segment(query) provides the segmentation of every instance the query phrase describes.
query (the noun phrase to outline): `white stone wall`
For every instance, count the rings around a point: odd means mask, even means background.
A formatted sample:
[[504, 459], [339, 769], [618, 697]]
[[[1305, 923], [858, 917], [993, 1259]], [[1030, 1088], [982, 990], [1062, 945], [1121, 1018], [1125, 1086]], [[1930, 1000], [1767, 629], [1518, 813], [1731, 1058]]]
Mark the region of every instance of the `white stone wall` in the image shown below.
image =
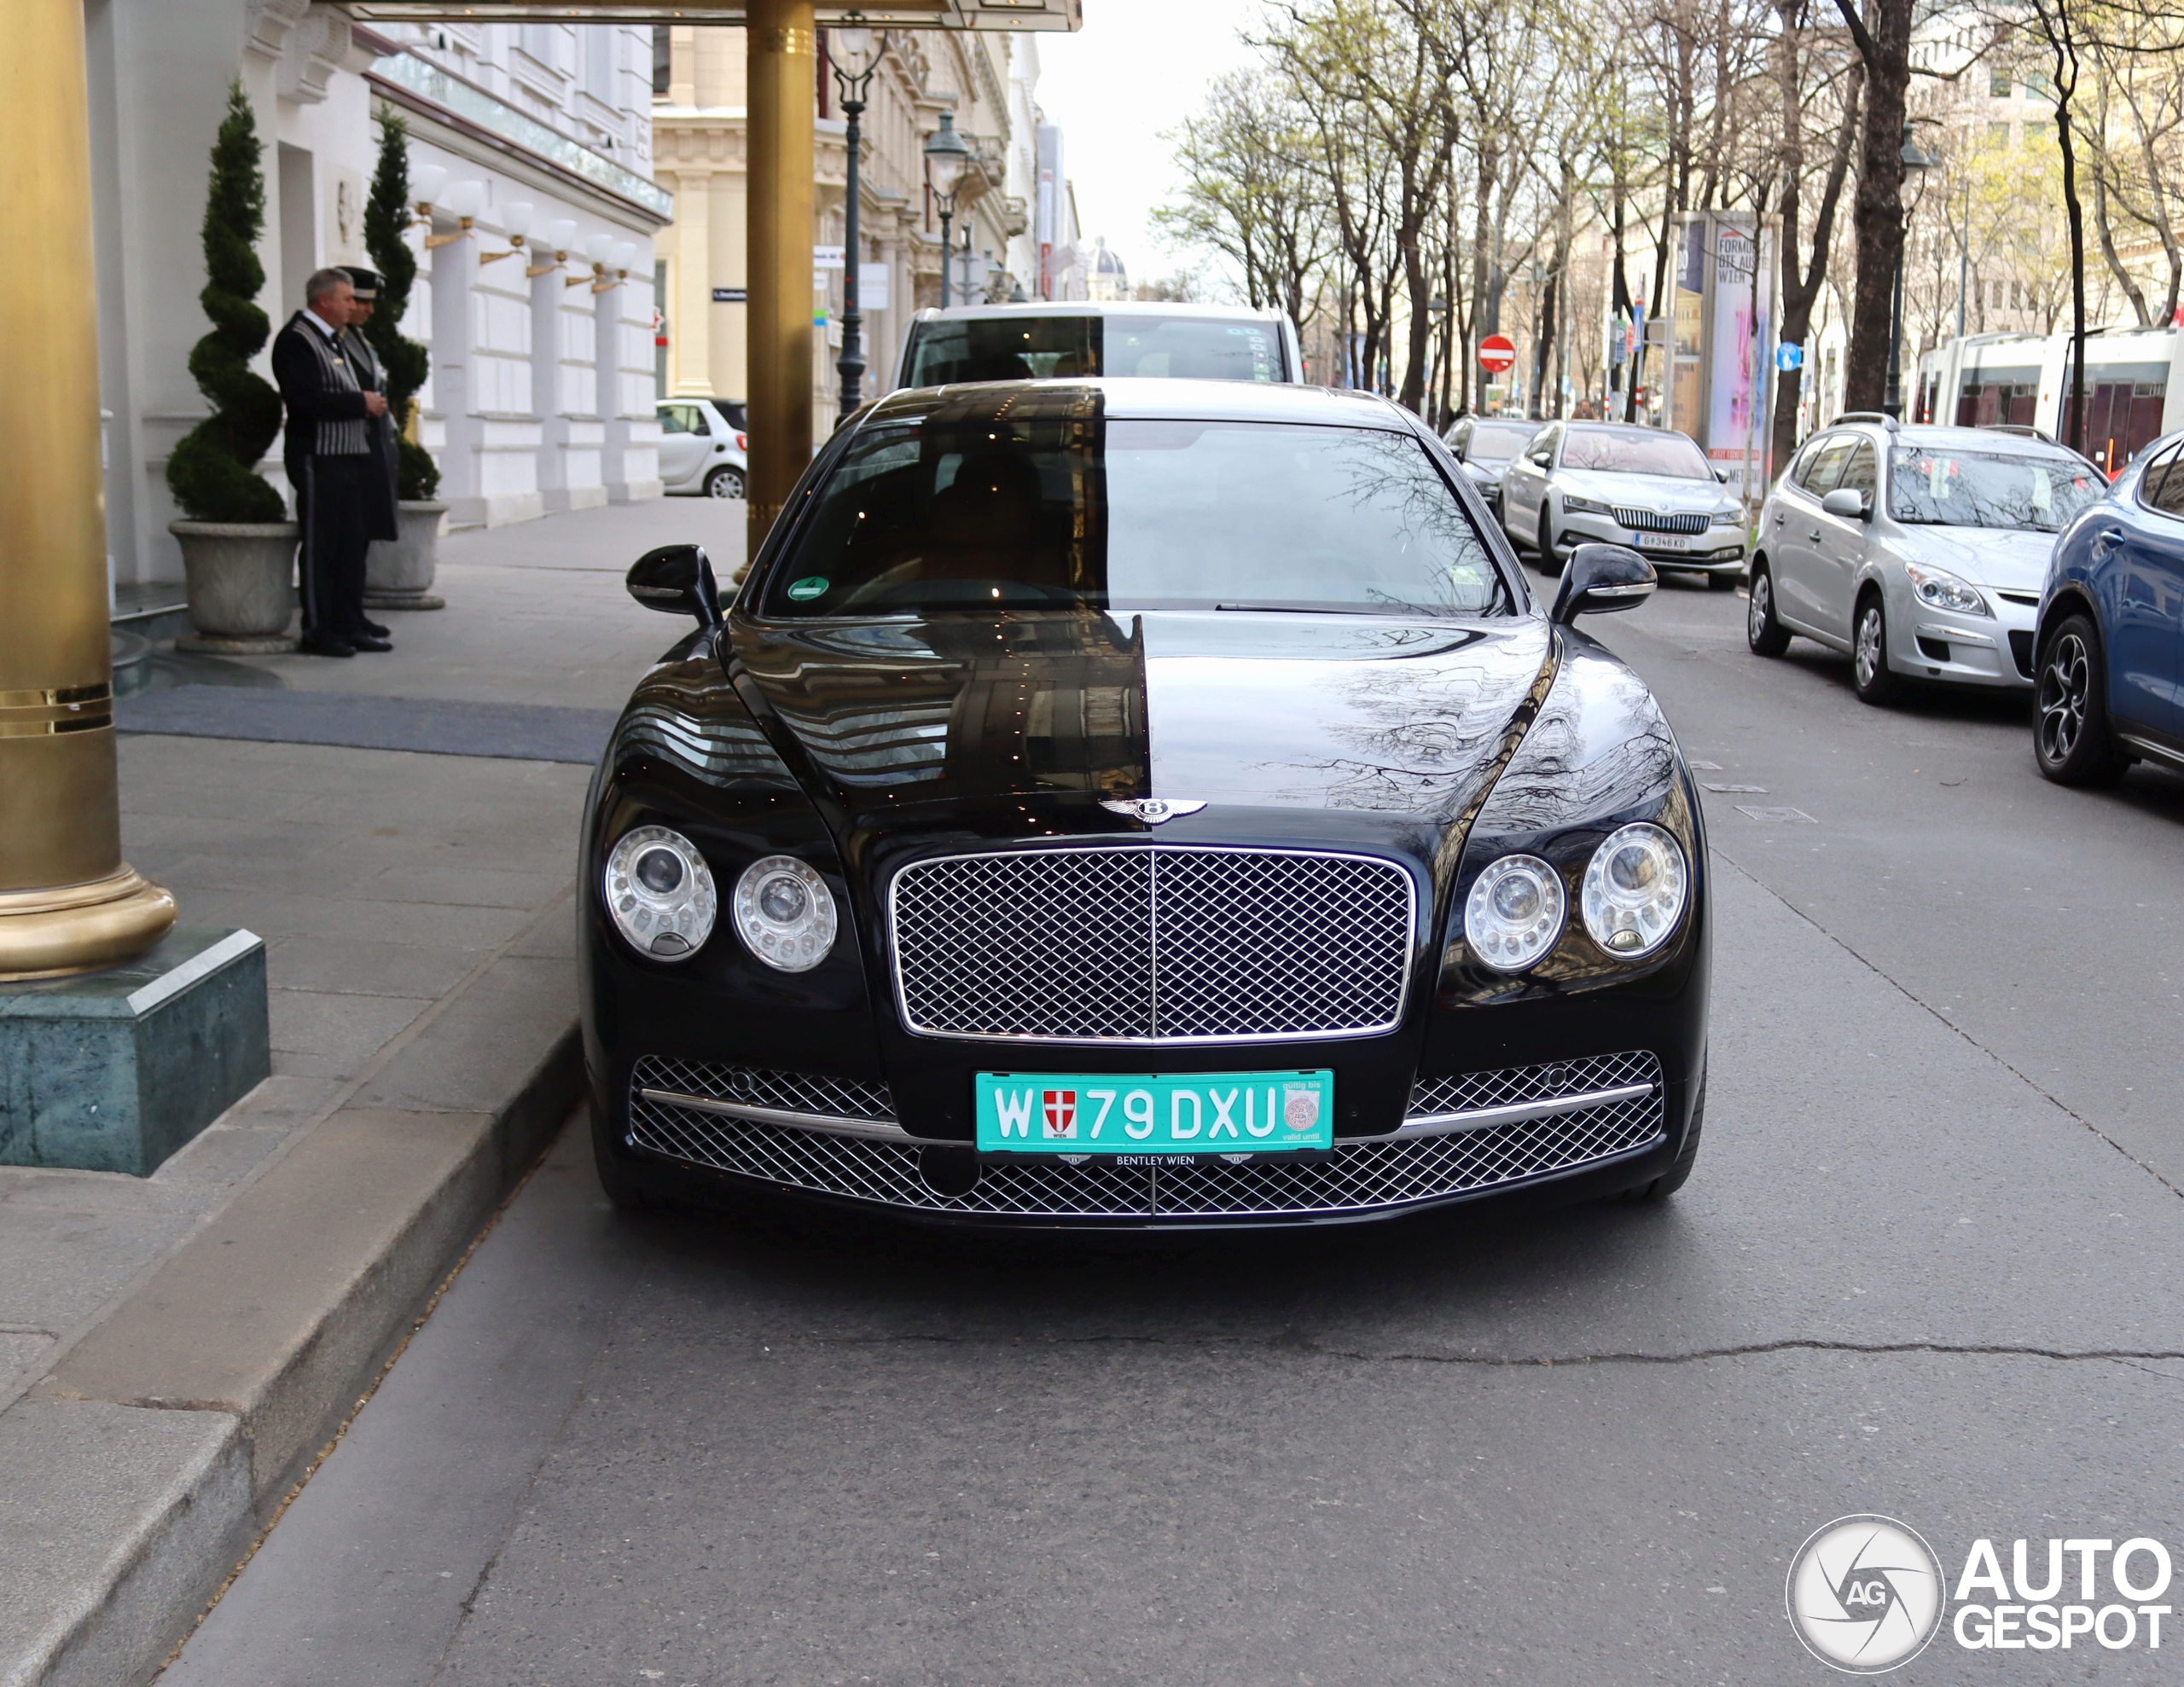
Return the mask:
[[[163, 478], [171, 445], [206, 412], [186, 368], [189, 347], [209, 328], [195, 298], [203, 283], [200, 235], [209, 154], [230, 80], [240, 78], [257, 112], [267, 192], [262, 304], [276, 332], [299, 305], [302, 278], [324, 264], [366, 264], [362, 217], [378, 149], [373, 67], [396, 44], [551, 130], [555, 156], [526, 148], [482, 121], [408, 108], [413, 169], [439, 164], [450, 182], [480, 183], [485, 203], [468, 235], [426, 254], [422, 227], [410, 235], [421, 267], [404, 331], [433, 347], [435, 369], [421, 396], [421, 438], [439, 461], [454, 522], [492, 524], [658, 493], [650, 333], [655, 213], [573, 169], [563, 154], [571, 143], [640, 177], [651, 173], [649, 29], [613, 25], [356, 26], [339, 7], [298, 0], [85, 0], [90, 69], [102, 395], [108, 423], [108, 547], [122, 583], [180, 579], [180, 556], [166, 525], [177, 513]], [[563, 262], [539, 277], [524, 272], [555, 260], [538, 239], [558, 221], [572, 225]], [[530, 206], [532, 240], [517, 252], [506, 236], [510, 207]], [[594, 240], [622, 246], [627, 279], [587, 255]], [[264, 468], [281, 487], [277, 441]], [[444, 213], [434, 229], [459, 232]]]

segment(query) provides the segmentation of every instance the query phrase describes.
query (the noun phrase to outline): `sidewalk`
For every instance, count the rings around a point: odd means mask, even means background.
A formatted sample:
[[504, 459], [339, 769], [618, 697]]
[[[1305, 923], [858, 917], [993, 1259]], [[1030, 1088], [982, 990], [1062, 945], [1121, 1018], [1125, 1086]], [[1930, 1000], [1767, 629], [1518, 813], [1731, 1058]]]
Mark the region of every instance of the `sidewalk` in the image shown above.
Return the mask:
[[[580, 762], [125, 732], [119, 746], [126, 856], [178, 897], [183, 925], [245, 926], [267, 941], [274, 1075], [150, 1178], [0, 1167], [0, 1687], [70, 1681], [108, 1687], [147, 1678], [302, 1472], [482, 1219], [578, 1099], [572, 896], [578, 815], [590, 769]], [[379, 719], [421, 711], [373, 709], [371, 698], [435, 699], [434, 721], [462, 743], [466, 704], [500, 722], [522, 710], [611, 711], [679, 628], [625, 596], [620, 576], [642, 550], [678, 538], [705, 542], [726, 577], [741, 557], [743, 506], [680, 498], [450, 536], [442, 543], [442, 612], [391, 616], [396, 652], [352, 658], [160, 658], [161, 681], [264, 687], [251, 702], [278, 713], [275, 687], [353, 697], [360, 745]]]

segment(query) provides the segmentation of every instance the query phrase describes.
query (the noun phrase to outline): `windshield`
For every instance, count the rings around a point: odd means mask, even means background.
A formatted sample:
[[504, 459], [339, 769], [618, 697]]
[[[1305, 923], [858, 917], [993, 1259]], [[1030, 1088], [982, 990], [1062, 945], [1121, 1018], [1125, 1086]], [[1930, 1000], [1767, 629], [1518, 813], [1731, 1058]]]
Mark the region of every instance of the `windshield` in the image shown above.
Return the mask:
[[1462, 454], [1467, 461], [1498, 461], [1511, 459], [1520, 454], [1538, 429], [1531, 424], [1475, 424]]
[[1288, 380], [1279, 326], [1271, 321], [1191, 317], [1045, 316], [1027, 314], [1001, 318], [934, 321], [916, 325], [906, 385], [916, 387], [954, 383], [1107, 375], [1208, 379], [1274, 382]]
[[1927, 450], [1900, 446], [1892, 454], [1889, 512], [1898, 522], [2055, 532], [2106, 490], [2097, 470], [2072, 458]]
[[1567, 434], [1561, 459], [1561, 467], [1711, 481], [1714, 477], [1706, 459], [1690, 438], [1678, 432], [1630, 432], [1572, 427]]
[[1039, 316], [1029, 315], [1002, 319], [944, 320], [918, 323], [914, 330], [913, 352], [905, 385], [926, 387], [952, 383], [1077, 377], [1098, 374], [1100, 321], [1091, 316]]
[[1047, 606], [1092, 609], [1258, 608], [1465, 615], [1509, 612], [1512, 599], [1480, 536], [1415, 437], [1382, 430], [1250, 422], [1103, 420], [1086, 395], [1063, 391], [981, 415], [874, 426], [855, 439], [825, 483], [790, 552], [770, 570], [761, 613], [791, 617]]

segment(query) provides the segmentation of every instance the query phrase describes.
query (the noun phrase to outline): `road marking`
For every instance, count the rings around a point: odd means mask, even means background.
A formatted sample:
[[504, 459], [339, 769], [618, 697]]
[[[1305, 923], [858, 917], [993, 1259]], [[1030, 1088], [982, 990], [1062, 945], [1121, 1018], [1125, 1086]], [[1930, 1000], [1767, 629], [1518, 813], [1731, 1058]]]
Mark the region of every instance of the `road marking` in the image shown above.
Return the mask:
[[1817, 824], [1814, 817], [1794, 807], [1765, 807], [1735, 804], [1738, 812], [1757, 820]]

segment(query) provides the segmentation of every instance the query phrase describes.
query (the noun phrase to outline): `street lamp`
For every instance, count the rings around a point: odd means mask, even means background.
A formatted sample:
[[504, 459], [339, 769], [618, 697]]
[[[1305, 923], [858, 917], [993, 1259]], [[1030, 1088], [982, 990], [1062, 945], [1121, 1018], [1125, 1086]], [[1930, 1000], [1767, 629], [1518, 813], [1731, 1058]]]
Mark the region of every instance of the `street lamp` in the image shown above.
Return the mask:
[[861, 117], [865, 108], [870, 82], [886, 49], [886, 38], [858, 23], [839, 26], [828, 32], [827, 51], [846, 121], [845, 234], [845, 248], [842, 349], [835, 364], [841, 381], [840, 414], [847, 417], [861, 403], [862, 378], [866, 366], [862, 347], [862, 318], [859, 299]]
[[943, 256], [941, 304], [944, 310], [950, 304], [949, 267], [951, 261], [950, 229], [956, 190], [970, 160], [970, 150], [954, 129], [952, 113], [943, 112], [938, 128], [928, 138], [922, 150], [940, 213]]
[[[1902, 414], [1902, 370], [1904, 254], [1909, 220], [1909, 207], [1906, 207], [1901, 215], [1893, 282], [1891, 333], [1886, 392], [1883, 408], [1887, 415], [1900, 420]], [[1912, 121], [1902, 125], [1900, 159], [1906, 174], [1928, 170], [1940, 162], [1938, 156], [1925, 151], [1914, 138]]]

